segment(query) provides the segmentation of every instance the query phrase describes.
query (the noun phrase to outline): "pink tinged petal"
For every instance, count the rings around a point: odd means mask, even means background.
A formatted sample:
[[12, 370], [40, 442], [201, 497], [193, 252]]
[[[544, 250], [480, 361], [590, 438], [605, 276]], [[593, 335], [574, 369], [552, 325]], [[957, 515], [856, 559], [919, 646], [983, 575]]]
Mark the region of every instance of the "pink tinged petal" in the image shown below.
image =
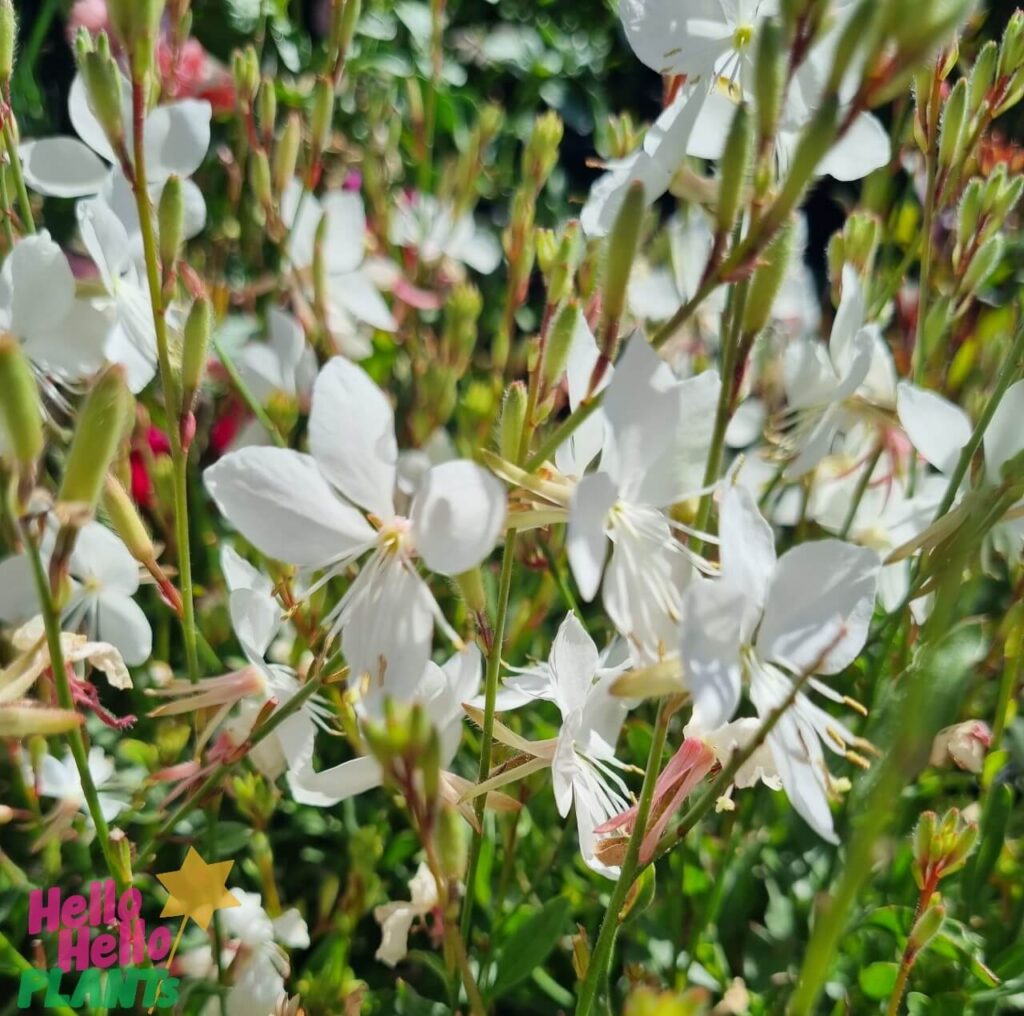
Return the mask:
[[159, 183], [174, 175], [184, 178], [190, 177], [200, 167], [209, 149], [210, 135], [211, 106], [207, 101], [188, 99], [155, 108], [145, 119], [145, 146], [148, 176], [151, 182]]
[[398, 455], [395, 437], [393, 410], [386, 396], [363, 369], [341, 357], [335, 357], [324, 366], [314, 386], [312, 410], [309, 422], [309, 443], [312, 454], [324, 476], [349, 500], [387, 522], [394, 516], [393, 500]]
[[507, 509], [507, 499], [504, 487], [495, 477], [481, 467], [467, 460], [456, 460], [432, 467], [422, 479], [412, 506], [411, 517], [414, 546], [430, 570], [440, 574], [454, 576], [470, 570], [486, 559], [493, 549], [505, 524]]
[[607, 515], [617, 498], [617, 489], [611, 478], [606, 473], [595, 473], [582, 478], [574, 491], [570, 511], [567, 540], [567, 550], [570, 566], [581, 595], [589, 603], [596, 595], [601, 582], [607, 548]]
[[58, 136], [25, 143], [20, 150], [25, 179], [30, 188], [43, 195], [62, 198], [77, 198], [99, 193], [111, 168], [85, 144], [75, 138]]
[[864, 646], [873, 612], [881, 563], [876, 552], [836, 540], [824, 540], [800, 545], [790, 550], [779, 560], [769, 591], [763, 619], [757, 638], [758, 652], [763, 659], [780, 663], [797, 675], [808, 673], [836, 674], [851, 664]]
[[70, 312], [74, 301], [74, 278], [66, 257], [57, 244], [52, 241], [46, 232], [17, 241], [5, 263], [0, 278], [0, 305], [9, 310], [9, 319], [5, 327], [21, 339], [31, 339], [34, 335], [46, 332], [60, 325]]
[[925, 460], [947, 475], [953, 472], [963, 448], [969, 440], [972, 430], [970, 419], [959, 407], [933, 392], [918, 388], [908, 383], [900, 383], [897, 392], [897, 412], [908, 437]]
[[349, 798], [380, 786], [382, 779], [381, 765], [374, 758], [368, 756], [356, 758], [318, 773], [309, 768], [289, 772], [287, 776], [288, 785], [293, 797], [298, 803], [318, 807], [329, 807]]
[[739, 703], [741, 688], [740, 637], [740, 618], [747, 601], [744, 592], [729, 585], [726, 580], [702, 580], [692, 583], [683, 597], [680, 636], [684, 679], [693, 697], [692, 717], [686, 731], [700, 735], [714, 730], [731, 720]]
[[828, 175], [840, 181], [851, 181], [860, 180], [876, 170], [888, 165], [892, 158], [892, 150], [889, 134], [878, 119], [870, 113], [861, 113], [853, 121], [847, 132], [832, 148], [819, 165], [817, 171], [819, 175]]
[[321, 567], [359, 553], [374, 542], [374, 532], [358, 511], [338, 498], [325, 481], [312, 457], [286, 449], [253, 447], [231, 453], [205, 472], [204, 478], [207, 489], [222, 513], [241, 533], [263, 553], [278, 560], [302, 566]]
[[1006, 391], [995, 412], [986, 431], [984, 441], [986, 466], [990, 482], [997, 483], [1001, 481], [1001, 471], [1006, 462], [1024, 450], [1024, 381], [1018, 381]]
[[756, 627], [765, 604], [769, 585], [776, 563], [776, 556], [773, 531], [758, 509], [756, 501], [749, 489], [735, 485], [728, 487], [722, 498], [719, 527], [721, 542], [720, 554], [722, 577], [735, 589], [743, 592], [745, 597], [740, 628], [740, 642], [748, 642]]
[[127, 666], [140, 666], [149, 660], [152, 652], [152, 631], [149, 621], [141, 607], [128, 596], [116, 593], [103, 593], [96, 598], [93, 613], [96, 638], [109, 643], [120, 651]]
[[597, 647], [573, 612], [569, 612], [562, 621], [551, 648], [550, 663], [556, 702], [564, 717], [583, 707], [593, 684], [599, 661]]

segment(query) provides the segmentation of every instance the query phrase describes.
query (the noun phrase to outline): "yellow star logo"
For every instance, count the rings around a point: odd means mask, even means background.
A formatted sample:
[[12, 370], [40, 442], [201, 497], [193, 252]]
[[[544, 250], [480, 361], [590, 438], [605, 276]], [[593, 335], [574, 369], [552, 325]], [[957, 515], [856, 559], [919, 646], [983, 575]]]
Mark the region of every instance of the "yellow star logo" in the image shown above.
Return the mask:
[[240, 902], [226, 887], [226, 879], [233, 865], [233, 860], [209, 864], [205, 862], [195, 849], [190, 847], [183, 865], [179, 870], [156, 875], [170, 895], [161, 913], [161, 917], [183, 916], [182, 929], [189, 918], [195, 921], [203, 930], [207, 929], [216, 910], [241, 906]]

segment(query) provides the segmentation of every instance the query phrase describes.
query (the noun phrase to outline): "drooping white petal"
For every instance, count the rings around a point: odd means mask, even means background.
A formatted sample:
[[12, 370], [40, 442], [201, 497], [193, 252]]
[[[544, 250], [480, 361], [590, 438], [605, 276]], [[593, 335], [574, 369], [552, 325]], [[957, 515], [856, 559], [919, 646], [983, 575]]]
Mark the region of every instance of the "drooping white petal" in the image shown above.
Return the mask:
[[25, 353], [34, 364], [47, 373], [69, 381], [77, 381], [97, 373], [103, 366], [110, 328], [110, 322], [107, 316], [84, 299], [75, 299], [65, 317], [47, 329], [40, 329], [24, 342]]
[[310, 768], [289, 772], [287, 776], [288, 785], [293, 797], [298, 803], [318, 807], [330, 807], [344, 800], [380, 786], [383, 777], [380, 765], [371, 755], [356, 758], [317, 773]]
[[269, 594], [253, 589], [239, 588], [230, 593], [229, 606], [233, 627], [240, 643], [250, 662], [257, 665], [261, 664], [269, 647], [281, 625], [281, 611], [274, 599]]
[[318, 567], [358, 553], [373, 542], [375, 533], [358, 511], [338, 498], [325, 481], [312, 457], [286, 449], [251, 447], [231, 453], [205, 471], [204, 480], [207, 488], [222, 513], [247, 539], [268, 556], [293, 564]]
[[776, 563], [774, 536], [771, 527], [761, 514], [754, 497], [748, 488], [736, 485], [729, 487], [723, 495], [720, 508], [720, 556], [722, 576], [733, 588], [744, 593], [740, 622], [741, 641], [745, 643], [750, 639], [759, 620], [766, 601], [768, 589]]
[[328, 278], [328, 291], [333, 304], [342, 306], [346, 312], [359, 321], [376, 329], [391, 332], [397, 328], [397, 323], [390, 309], [379, 291], [365, 271], [354, 270], [341, 275], [333, 275]]
[[853, 662], [865, 644], [873, 611], [881, 562], [875, 551], [836, 540], [824, 540], [801, 544], [791, 549], [779, 560], [768, 593], [764, 615], [757, 639], [757, 648], [763, 659], [780, 663], [799, 676], [806, 673], [831, 674], [839, 672]]
[[593, 683], [598, 665], [598, 652], [596, 646], [574, 613], [570, 612], [562, 621], [551, 647], [550, 662], [555, 699], [564, 717], [583, 707]]
[[818, 175], [828, 175], [839, 181], [853, 181], [862, 179], [874, 171], [887, 165], [892, 159], [892, 149], [889, 134], [881, 123], [874, 115], [865, 112], [856, 116], [847, 132], [829, 151], [817, 168]]
[[318, 199], [310, 193], [296, 180], [292, 180], [287, 185], [281, 199], [281, 219], [290, 229], [287, 246], [288, 253], [295, 267], [301, 269], [309, 267], [312, 263], [316, 234], [323, 211]]
[[224, 544], [221, 550], [220, 560], [221, 570], [230, 593], [240, 589], [251, 589], [267, 596], [272, 596], [273, 588], [273, 582], [247, 561], [232, 547], [228, 544]]
[[712, 580], [699, 579], [690, 584], [682, 599], [680, 637], [680, 652], [683, 665], [683, 678], [693, 698], [693, 712], [686, 732], [699, 734], [710, 733], [732, 719], [738, 705], [741, 690], [740, 647], [740, 613], [747, 603], [743, 590], [734, 588], [726, 579]]
[[494, 476], [476, 464], [467, 460], [455, 460], [430, 468], [422, 479], [412, 505], [411, 518], [414, 545], [429, 569], [437, 573], [452, 576], [461, 574], [481, 563], [494, 548], [505, 522], [507, 499], [504, 487]]
[[995, 411], [985, 433], [984, 444], [986, 467], [990, 482], [997, 483], [1001, 481], [1001, 472], [1004, 464], [1024, 450], [1024, 381], [1018, 381], [1007, 390]]
[[209, 149], [210, 143], [211, 106], [206, 100], [187, 99], [154, 108], [147, 116], [145, 122], [145, 148], [147, 163], [147, 176], [151, 182], [160, 183], [174, 175], [184, 178], [190, 177], [201, 165]]
[[324, 366], [315, 384], [309, 426], [310, 449], [324, 476], [349, 500], [384, 520], [389, 520], [394, 514], [393, 502], [398, 454], [395, 436], [393, 410], [385, 395], [362, 368], [341, 357], [335, 357]]
[[900, 421], [912, 443], [925, 460], [947, 475], [953, 472], [963, 448], [969, 439], [972, 429], [970, 420], [962, 409], [937, 394], [903, 382], [897, 388], [897, 410]]
[[113, 592], [105, 592], [96, 597], [93, 609], [94, 636], [98, 639], [109, 643], [117, 648], [128, 666], [140, 666], [149, 660], [152, 652], [152, 631], [149, 621], [141, 607], [129, 596]]
[[29, 187], [43, 195], [62, 198], [85, 197], [99, 192], [110, 170], [109, 165], [100, 158], [85, 144], [72, 137], [58, 136], [27, 142], [21, 146], [20, 151], [25, 180]]
[[571, 569], [583, 599], [588, 602], [595, 597], [601, 582], [607, 548], [607, 516], [618, 495], [615, 484], [606, 473], [596, 473], [584, 477], [576, 487], [571, 504], [567, 540], [567, 553]]
[[324, 255], [328, 272], [332, 274], [345, 274], [355, 271], [364, 260], [364, 241], [366, 229], [365, 209], [360, 195], [353, 191], [332, 191], [322, 198], [322, 208], [327, 220], [324, 242]]
[[481, 228], [477, 228], [474, 223], [473, 233], [461, 244], [453, 254], [459, 260], [472, 269], [482, 275], [489, 275], [496, 270], [501, 261], [502, 253], [501, 247], [497, 239], [489, 232]]
[[838, 385], [838, 380], [826, 347], [820, 342], [807, 339], [800, 339], [787, 345], [783, 359], [783, 374], [786, 396], [790, 406], [796, 410], [826, 404], [832, 400]]

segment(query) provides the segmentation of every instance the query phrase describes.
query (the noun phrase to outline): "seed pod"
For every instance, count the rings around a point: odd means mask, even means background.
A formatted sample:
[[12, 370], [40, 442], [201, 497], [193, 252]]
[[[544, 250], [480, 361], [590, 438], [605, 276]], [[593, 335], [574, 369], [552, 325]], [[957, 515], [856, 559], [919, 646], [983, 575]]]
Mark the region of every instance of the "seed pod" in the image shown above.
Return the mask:
[[967, 79], [961, 78], [954, 87], [945, 104], [941, 123], [938, 159], [939, 165], [948, 170], [959, 164], [962, 154], [967, 102]]
[[[122, 85], [120, 72], [108, 48], [104, 45], [97, 49], [82, 53], [78, 63], [90, 107], [111, 145], [116, 150], [124, 146], [124, 117]], [[107, 42], [105, 33], [98, 38], [103, 43]]]
[[263, 209], [269, 209], [272, 205], [273, 199], [271, 173], [268, 156], [263, 149], [252, 151], [250, 161], [250, 181], [254, 195]]
[[573, 339], [581, 311], [576, 301], [568, 301], [560, 310], [551, 326], [541, 367], [544, 390], [551, 390], [559, 384], [565, 372]]
[[781, 26], [773, 19], [766, 19], [761, 26], [755, 64], [755, 88], [759, 138], [762, 142], [774, 137], [780, 113], [785, 85], [785, 75], [784, 44]]
[[342, 0], [343, 6], [337, 22], [337, 34], [334, 43], [340, 58], [346, 56], [353, 40], [361, 11], [361, 0]]
[[607, 242], [602, 309], [602, 332], [607, 323], [618, 322], [624, 312], [628, 283], [636, 255], [645, 205], [644, 185], [636, 180], [630, 186], [617, 215]]
[[109, 467], [132, 420], [135, 401], [127, 385], [124, 367], [116, 364], [108, 367], [98, 378], [83, 404], [65, 464], [64, 474], [57, 500], [57, 510], [63, 524], [72, 527], [83, 524], [93, 517]]
[[181, 179], [173, 174], [167, 181], [161, 194], [158, 211], [159, 245], [159, 253], [164, 272], [168, 274], [172, 271], [181, 254], [184, 240], [184, 222], [185, 214], [183, 188]]
[[34, 475], [35, 466], [44, 446], [41, 403], [37, 384], [30, 365], [16, 340], [11, 335], [0, 335], [0, 420], [9, 439], [13, 455], [22, 474], [30, 478]]
[[0, 84], [5, 86], [9, 83], [13, 70], [17, 36], [17, 21], [12, 0], [0, 0]]
[[273, 172], [274, 193], [280, 198], [295, 175], [302, 138], [302, 121], [300, 113], [294, 112], [289, 115], [275, 149]]
[[755, 272], [750, 283], [743, 321], [743, 333], [748, 336], [754, 336], [760, 333], [767, 324], [793, 254], [795, 226], [792, 221], [782, 228], [765, 252], [762, 263]]
[[940, 902], [929, 906], [920, 916], [911, 931], [908, 940], [908, 949], [913, 953], [918, 953], [925, 948], [940, 930], [945, 919], [947, 909]]
[[967, 269], [961, 284], [961, 292], [965, 295], [976, 294], [986, 285], [1001, 263], [1005, 247], [1005, 241], [1002, 234], [996, 233], [985, 242], [975, 255]]
[[722, 159], [716, 215], [717, 229], [724, 234], [731, 231], [738, 215], [744, 186], [747, 180], [753, 140], [751, 116], [747, 103], [741, 103], [736, 109], [728, 134]]
[[521, 381], [514, 381], [506, 390], [499, 419], [498, 438], [499, 451], [503, 459], [513, 463], [518, 461], [519, 449], [525, 424], [528, 398], [526, 385]]
[[194, 404], [195, 398], [205, 375], [208, 348], [212, 329], [212, 306], [208, 298], [200, 297], [194, 301], [185, 324], [182, 360], [182, 383], [183, 389], [182, 412], [191, 412]]
[[259, 89], [258, 98], [258, 112], [259, 124], [266, 137], [271, 137], [275, 127], [277, 114], [277, 96], [273, 78], [264, 78]]
[[104, 483], [101, 505], [113, 528], [135, 560], [143, 564], [153, 563], [156, 558], [156, 551], [147, 528], [139, 514], [132, 499], [118, 479], [112, 474], [107, 474]]
[[311, 130], [313, 151], [317, 157], [322, 153], [327, 143], [332, 124], [335, 98], [334, 85], [328, 80], [321, 77], [316, 83], [313, 96], [313, 107], [311, 115]]

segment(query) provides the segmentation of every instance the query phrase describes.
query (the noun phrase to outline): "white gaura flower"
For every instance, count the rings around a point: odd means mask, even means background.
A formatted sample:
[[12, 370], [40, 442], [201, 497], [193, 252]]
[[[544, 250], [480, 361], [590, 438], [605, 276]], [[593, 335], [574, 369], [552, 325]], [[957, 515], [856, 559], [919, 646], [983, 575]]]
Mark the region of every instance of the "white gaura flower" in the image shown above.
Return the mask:
[[[201, 745], [236, 706], [225, 730], [235, 746], [245, 743], [263, 709], [272, 701], [275, 710], [283, 707], [302, 688], [293, 669], [267, 661], [266, 654], [283, 625], [282, 610], [273, 595], [273, 584], [228, 545], [221, 551], [221, 569], [229, 590], [229, 610], [235, 634], [248, 663], [241, 670], [193, 683], [180, 678], [149, 691], [149, 695], [172, 700], [152, 712], [152, 716], [177, 715], [199, 709], [214, 710], [199, 738]], [[249, 756], [260, 772], [273, 781], [283, 773], [307, 766], [312, 756], [316, 730], [327, 726], [328, 709], [322, 699], [314, 695], [250, 751]]]
[[798, 339], [787, 347], [784, 359], [784, 383], [793, 429], [788, 439], [794, 458], [787, 468], [787, 478], [794, 479], [805, 475], [828, 454], [840, 433], [866, 421], [872, 428], [878, 424], [878, 415], [871, 407], [890, 408], [895, 400], [895, 375], [890, 354], [877, 326], [865, 324], [866, 300], [863, 284], [855, 269], [848, 265], [843, 268], [843, 290], [827, 348], [819, 341], [808, 338]]
[[[446, 770], [455, 757], [461, 739], [463, 720], [462, 704], [474, 698], [480, 686], [482, 663], [479, 649], [474, 645], [452, 656], [442, 667], [429, 661], [418, 677], [389, 671], [382, 682], [371, 682], [357, 702], [355, 709], [361, 723], [383, 721], [385, 702], [389, 699], [408, 704], [420, 703], [438, 733], [441, 748], [442, 794], [454, 804], [468, 783]], [[325, 770], [314, 771], [311, 759], [289, 773], [288, 781], [294, 799], [302, 804], [327, 807], [381, 785], [384, 776], [379, 763], [373, 756], [360, 756]]]
[[[58, 800], [63, 810], [80, 811], [87, 816], [87, 822], [91, 824], [91, 820], [77, 767], [69, 750], [61, 759], [45, 754], [40, 761], [35, 783], [37, 794]], [[96, 788], [101, 814], [106, 821], [111, 821], [129, 805], [123, 794], [102, 789], [116, 780], [114, 762], [99, 746], [93, 746], [88, 753], [88, 769]]]
[[[27, 184], [42, 195], [65, 198], [100, 197], [121, 219], [135, 247], [140, 242], [139, 225], [131, 186], [121, 169], [121, 163], [92, 109], [83, 79], [77, 74], [70, 89], [68, 107], [71, 123], [78, 137], [63, 136], [27, 141], [20, 150]], [[156, 201], [169, 177], [176, 174], [183, 182], [186, 237], [196, 236], [205, 225], [206, 208], [202, 193], [188, 178], [200, 167], [210, 146], [211, 104], [202, 100], [187, 99], [152, 108], [145, 117], [144, 138], [147, 180]], [[130, 82], [121, 78], [122, 106], [128, 161], [132, 163], [132, 96]]]
[[502, 484], [476, 464], [460, 459], [431, 468], [421, 481], [407, 516], [395, 511], [397, 452], [392, 408], [384, 394], [361, 368], [338, 356], [324, 367], [315, 384], [309, 426], [310, 454], [275, 448], [252, 447], [233, 452], [205, 472], [205, 484], [224, 516], [259, 550], [270, 557], [322, 573], [321, 583], [344, 572], [363, 555], [372, 552], [327, 621], [340, 640], [353, 675], [381, 682], [389, 669], [417, 680], [427, 666], [435, 620], [455, 643], [459, 642], [413, 562], [418, 555], [430, 571], [456, 576], [478, 565], [492, 550], [505, 522], [506, 498]]
[[[152, 631], [146, 615], [133, 599], [140, 585], [139, 566], [120, 539], [109, 529], [94, 520], [82, 528], [69, 562], [72, 588], [62, 615], [62, 625], [68, 629], [82, 629], [92, 640], [110, 643], [119, 651], [129, 666], [139, 666], [149, 659], [152, 649]], [[10, 623], [18, 623], [36, 615], [39, 609], [28, 558], [19, 555], [0, 562], [0, 620]]]
[[133, 392], [139, 392], [151, 381], [157, 370], [158, 359], [156, 335], [148, 285], [137, 260], [133, 257], [129, 235], [123, 223], [103, 201], [93, 200], [78, 202], [76, 211], [82, 240], [91, 259], [97, 267], [104, 294], [96, 299], [94, 305], [107, 316], [108, 326], [105, 345], [106, 359], [125, 366], [128, 385]]
[[376, 959], [393, 968], [408, 954], [408, 937], [415, 919], [427, 916], [439, 905], [437, 882], [426, 863], [421, 861], [415, 875], [409, 880], [410, 901], [395, 901], [374, 907], [374, 918], [381, 927], [381, 943], [375, 954]]
[[[640, 333], [631, 338], [609, 385], [603, 405], [607, 425], [599, 470], [583, 477], [572, 494], [567, 542], [568, 558], [582, 597], [589, 602], [602, 587], [603, 604], [618, 631], [628, 640], [635, 662], [653, 662], [674, 651], [681, 593], [692, 572], [691, 560], [673, 533], [673, 524], [664, 510], [700, 491], [720, 382], [714, 370], [679, 382]], [[613, 549], [606, 567], [605, 560], [609, 541]]]
[[[230, 891], [240, 905], [223, 910], [220, 916], [222, 933], [227, 939], [222, 954], [222, 965], [231, 972], [231, 983], [224, 1001], [225, 1016], [272, 1016], [279, 1002], [286, 997], [285, 979], [291, 971], [286, 949], [307, 949], [311, 942], [305, 921], [294, 907], [273, 919], [263, 910], [261, 894], [232, 887]], [[200, 979], [216, 975], [216, 965], [209, 945], [204, 945], [183, 955], [181, 961], [182, 972], [191, 978]], [[220, 1011], [219, 1002], [214, 997], [202, 1010], [203, 1016], [216, 1016]]]
[[[850, 666], [865, 644], [874, 605], [880, 562], [875, 552], [835, 540], [804, 543], [777, 559], [772, 531], [747, 489], [732, 485], [723, 496], [720, 510], [721, 578], [694, 582], [684, 595], [681, 634], [683, 671], [693, 698], [693, 714], [686, 735], [704, 736], [722, 727], [736, 713], [745, 681], [753, 704], [762, 722], [792, 694], [794, 683], [808, 675], [833, 675]], [[821, 743], [850, 758], [848, 746], [862, 743], [801, 691], [767, 737], [775, 770], [795, 809], [823, 838], [836, 843], [828, 800], [829, 779]], [[825, 683], [811, 676], [806, 686], [834, 701], [847, 701]]]
[[[623, 668], [606, 666], [591, 638], [573, 613], [568, 613], [561, 624], [545, 666], [506, 686], [502, 706], [508, 710], [533, 699], [553, 699], [563, 719], [556, 739], [529, 742], [499, 722], [495, 723], [494, 738], [532, 758], [472, 789], [474, 796], [550, 766], [557, 809], [564, 818], [574, 808], [580, 847], [584, 862], [593, 870], [608, 877], [617, 877], [617, 869], [602, 862], [596, 851], [598, 840], [595, 830], [628, 807], [628, 789], [616, 770], [626, 767], [616, 759], [614, 748], [630, 704], [612, 695], [611, 686]], [[475, 720], [482, 716], [478, 709], [466, 707]]]
[[25, 354], [41, 378], [53, 378], [58, 384], [79, 381], [97, 372], [103, 365], [107, 322], [85, 299], [76, 299], [75, 280], [66, 256], [45, 230], [35, 235], [19, 239], [7, 257], [0, 272], [0, 330], [14, 335], [19, 341]]
[[366, 217], [361, 196], [353, 190], [332, 191], [320, 199], [304, 190], [295, 180], [288, 185], [282, 200], [281, 218], [290, 229], [288, 252], [294, 266], [302, 272], [313, 265], [317, 231], [322, 218], [326, 223], [323, 244], [327, 294], [327, 326], [340, 345], [340, 351], [354, 359], [364, 359], [371, 351], [370, 341], [359, 330], [359, 324], [387, 332], [397, 329], [395, 319], [370, 275], [365, 259]]
[[418, 193], [400, 196], [390, 224], [390, 242], [397, 246], [414, 250], [425, 265], [434, 266], [445, 260], [466, 266], [483, 275], [493, 273], [501, 261], [501, 249], [495, 236], [478, 226], [471, 214], [456, 215], [451, 207], [440, 202], [435, 196]]

